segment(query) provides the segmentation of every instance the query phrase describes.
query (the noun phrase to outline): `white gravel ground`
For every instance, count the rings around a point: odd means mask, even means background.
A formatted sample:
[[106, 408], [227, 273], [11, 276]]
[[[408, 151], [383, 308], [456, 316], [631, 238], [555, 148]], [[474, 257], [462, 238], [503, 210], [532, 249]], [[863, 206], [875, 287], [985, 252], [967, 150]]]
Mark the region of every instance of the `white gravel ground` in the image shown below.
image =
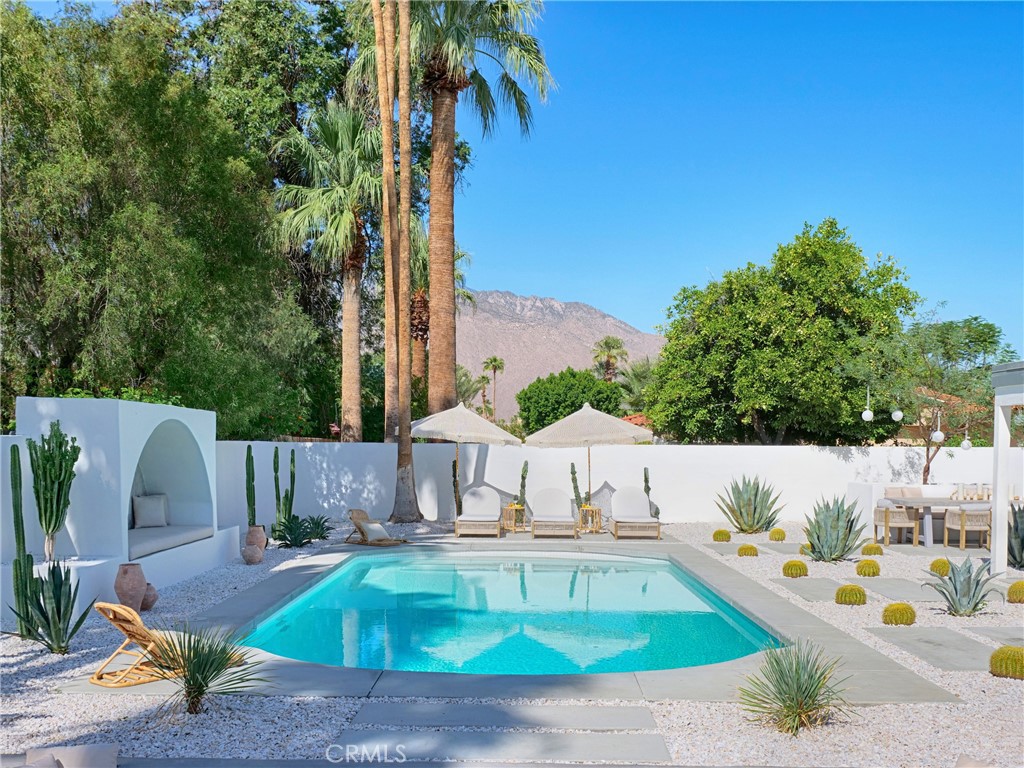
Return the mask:
[[[881, 601], [858, 608], [806, 602], [773, 582], [790, 556], [774, 554], [762, 547], [759, 558], [727, 557], [701, 545], [705, 551], [960, 697], [963, 703], [954, 705], [890, 705], [859, 708], [851, 719], [790, 737], [749, 722], [739, 705], [695, 702], [651, 702], [649, 706], [676, 762], [686, 765], [869, 766], [952, 766], [960, 753], [1014, 768], [1024, 765], [1024, 684], [976, 672], [944, 672], [874, 636], [867, 628], [881, 625]], [[60, 694], [53, 691], [60, 682], [88, 675], [121, 639], [98, 615], [87, 620], [68, 657], [57, 657], [7, 634], [0, 641], [0, 753], [21, 752], [30, 747], [65, 743], [118, 742], [125, 755], [317, 759], [349, 722], [363, 701], [355, 698], [215, 697], [206, 713], [196, 716], [158, 716], [159, 697], [136, 695]], [[258, 582], [288, 560], [317, 554], [323, 543], [300, 550], [268, 549], [263, 564], [246, 567], [240, 560], [165, 590], [146, 622], [157, 627], [183, 620]], [[959, 632], [995, 648], [995, 641], [971, 631], [971, 627], [1024, 625], [1024, 607], [996, 601], [980, 616], [964, 620], [942, 614], [937, 603], [914, 603], [920, 626], [935, 626], [937, 631]], [[883, 576], [921, 580], [930, 558], [887, 553], [879, 559]], [[696, 545], [709, 541], [717, 523], [666, 526], [671, 536]], [[854, 563], [831, 565], [809, 563], [810, 576], [853, 577]], [[445, 532], [440, 525], [396, 526], [397, 534], [408, 538]], [[529, 701], [514, 698], [501, 703], [585, 704], [603, 706], [637, 702], [583, 701]], [[784, 525], [791, 541], [801, 540], [800, 525]], [[766, 535], [734, 536], [734, 541], [766, 542]], [[331, 536], [334, 541], [347, 535], [349, 528], [343, 526]], [[400, 701], [451, 701], [440, 697]]]

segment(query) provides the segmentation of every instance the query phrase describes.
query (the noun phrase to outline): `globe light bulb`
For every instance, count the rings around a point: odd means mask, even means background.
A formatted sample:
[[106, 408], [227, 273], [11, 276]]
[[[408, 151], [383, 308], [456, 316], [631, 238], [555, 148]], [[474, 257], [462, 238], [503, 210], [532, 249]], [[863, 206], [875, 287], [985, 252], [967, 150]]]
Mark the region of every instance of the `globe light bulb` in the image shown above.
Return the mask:
[[904, 414], [900, 409], [897, 409], [892, 412], [891, 417], [894, 422], [898, 422], [902, 421]]
[[942, 443], [945, 439], [945, 434], [940, 430], [936, 430], [931, 434], [930, 438], [933, 443]]
[[866, 409], [861, 413], [861, 418], [866, 422], [872, 421], [874, 414], [870, 409]]
[[970, 439], [965, 437], [961, 444], [961, 448], [964, 450], [970, 450], [973, 444]]

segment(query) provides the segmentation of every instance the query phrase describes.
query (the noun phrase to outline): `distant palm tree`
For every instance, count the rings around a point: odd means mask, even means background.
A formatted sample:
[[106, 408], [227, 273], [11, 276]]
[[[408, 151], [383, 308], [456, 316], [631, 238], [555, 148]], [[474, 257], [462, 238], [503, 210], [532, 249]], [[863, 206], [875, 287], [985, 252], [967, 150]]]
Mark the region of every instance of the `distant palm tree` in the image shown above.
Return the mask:
[[445, 2], [417, 3], [418, 43], [424, 66], [423, 89], [432, 96], [429, 244], [431, 296], [429, 378], [429, 412], [434, 413], [453, 406], [455, 397], [455, 323], [456, 303], [454, 269], [455, 254], [454, 217], [456, 106], [460, 92], [467, 91], [486, 136], [493, 130], [497, 109], [493, 88], [478, 67], [478, 58], [501, 68], [496, 82], [497, 98], [518, 117], [522, 134], [529, 134], [533, 112], [528, 98], [516, 78], [530, 81], [543, 101], [553, 83], [539, 40], [530, 32], [543, 6], [536, 0], [466, 0]]
[[618, 364], [628, 362], [628, 353], [621, 338], [608, 335], [597, 342], [592, 349], [593, 359], [596, 366], [603, 368], [603, 377], [605, 381], [611, 382], [615, 380]]
[[482, 377], [474, 378], [469, 370], [461, 365], [456, 365], [456, 375], [457, 395], [459, 402], [468, 407], [472, 406], [473, 402], [480, 393], [482, 388], [481, 380], [486, 383], [486, 377]]
[[341, 391], [341, 441], [362, 441], [360, 346], [360, 286], [368, 247], [367, 218], [381, 208], [381, 138], [379, 130], [368, 128], [362, 115], [330, 101], [324, 109], [314, 112], [309, 119], [304, 133], [293, 127], [278, 143], [275, 150], [283, 165], [288, 166], [297, 182], [283, 184], [274, 195], [279, 206], [282, 237], [287, 244], [300, 248], [311, 242], [313, 256], [340, 263], [343, 276]]
[[653, 381], [654, 362], [648, 357], [636, 361], [619, 371], [619, 382], [623, 391], [623, 408], [629, 413], [641, 413], [645, 411], [647, 404], [646, 395], [647, 389]]
[[505, 361], [497, 356], [492, 356], [483, 361], [483, 370], [491, 372], [492, 390], [492, 413], [496, 413], [497, 409], [496, 384], [497, 378], [497, 374], [504, 371]]

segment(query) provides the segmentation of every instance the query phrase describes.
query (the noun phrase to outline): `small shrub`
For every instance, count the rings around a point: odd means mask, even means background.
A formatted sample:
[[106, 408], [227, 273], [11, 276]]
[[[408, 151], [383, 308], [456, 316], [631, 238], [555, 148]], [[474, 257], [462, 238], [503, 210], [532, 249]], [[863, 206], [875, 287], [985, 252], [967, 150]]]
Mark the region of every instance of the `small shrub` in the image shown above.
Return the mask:
[[312, 541], [310, 534], [308, 521], [295, 515], [284, 519], [274, 526], [273, 537], [278, 543], [279, 548], [302, 548]]
[[782, 510], [782, 506], [777, 506], [779, 495], [774, 495], [774, 489], [769, 484], [762, 484], [759, 478], [755, 476], [752, 480], [743, 475], [739, 482], [733, 480], [731, 484], [725, 491], [725, 495], [719, 495], [716, 504], [732, 525], [741, 533], [757, 533], [765, 531], [774, 526]]
[[323, 514], [318, 516], [310, 516], [305, 519], [307, 527], [307, 534], [311, 540], [325, 540], [329, 538], [329, 535], [333, 528], [328, 517]]
[[77, 583], [72, 587], [71, 569], [54, 560], [49, 565], [46, 577], [35, 577], [27, 599], [28, 614], [24, 615], [15, 610], [15, 614], [28, 631], [24, 638], [40, 643], [52, 653], [62, 655], [68, 654], [71, 641], [84, 622], [95, 600], [91, 601], [77, 618], [72, 618], [79, 587]]
[[833, 562], [847, 559], [851, 553], [865, 543], [860, 537], [866, 526], [863, 524], [856, 528], [857, 517], [856, 504], [846, 502], [845, 498], [837, 497], [830, 501], [823, 499], [815, 504], [813, 518], [807, 517], [805, 532], [808, 538], [809, 556], [816, 561]]
[[769, 540], [773, 542], [781, 542], [785, 541], [786, 537], [786, 532], [782, 529], [777, 527], [773, 528], [769, 531]]
[[756, 546], [751, 544], [741, 544], [737, 551], [737, 555], [740, 557], [758, 557], [758, 551]]
[[909, 626], [914, 624], [916, 620], [916, 613], [913, 607], [907, 603], [893, 603], [884, 608], [882, 614], [882, 620], [884, 625], [894, 625]]
[[880, 567], [877, 561], [870, 559], [866, 559], [859, 562], [856, 567], [856, 574], [863, 577], [877, 577], [880, 573]]
[[842, 696], [841, 680], [833, 680], [840, 660], [826, 658], [822, 650], [809, 642], [800, 639], [793, 645], [778, 649], [769, 649], [757, 674], [747, 677], [747, 684], [738, 690], [743, 709], [752, 714], [754, 720], [774, 727], [780, 731], [795, 736], [804, 728], [828, 723], [832, 718], [849, 712], [849, 705]]
[[1024, 603], [1024, 580], [1013, 582], [1009, 587], [1007, 593], [1007, 602], [1017, 604]]
[[782, 572], [785, 577], [794, 578], [804, 577], [808, 575], [808, 568], [805, 562], [798, 560], [789, 560], [782, 567]]
[[962, 564], [949, 563], [949, 574], [945, 576], [936, 576], [936, 581], [926, 582], [925, 585], [934, 589], [945, 599], [948, 614], [955, 616], [970, 616], [982, 611], [987, 603], [986, 597], [997, 590], [988, 584], [997, 576], [990, 574], [990, 563], [984, 561], [976, 571], [969, 557]]
[[731, 542], [731, 533], [727, 530], [723, 529], [719, 529], [714, 532], [712, 536], [714, 542]]
[[950, 569], [950, 561], [945, 558], [940, 558], [933, 561], [932, 562], [929, 567], [930, 572], [941, 577], [948, 576]]
[[842, 605], [865, 605], [867, 600], [865, 591], [860, 585], [843, 585], [837, 589], [835, 597], [835, 603]]
[[1004, 646], [993, 652], [990, 658], [990, 672], [993, 676], [1024, 680], [1024, 647], [1016, 646]]
[[862, 547], [861, 554], [865, 556], [882, 556], [884, 553], [883, 547], [876, 543], [868, 543]]

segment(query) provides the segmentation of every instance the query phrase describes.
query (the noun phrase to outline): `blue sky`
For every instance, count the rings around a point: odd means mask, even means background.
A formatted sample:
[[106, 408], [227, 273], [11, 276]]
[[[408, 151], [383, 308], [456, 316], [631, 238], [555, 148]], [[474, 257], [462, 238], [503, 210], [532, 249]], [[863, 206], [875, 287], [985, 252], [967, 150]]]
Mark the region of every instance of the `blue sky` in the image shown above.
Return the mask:
[[533, 136], [523, 141], [513, 120], [503, 118], [499, 134], [484, 142], [468, 108], [459, 114], [460, 129], [474, 146], [475, 161], [456, 205], [457, 239], [473, 256], [469, 285], [588, 302], [647, 331], [660, 323], [680, 286], [700, 284], [748, 261], [766, 263], [779, 243], [791, 240], [805, 222], [835, 216], [869, 257], [881, 252], [895, 256], [930, 306], [945, 300], [944, 319], [977, 314], [1000, 325], [1018, 352], [1024, 352], [1024, 15], [1021, 4], [810, 4], [549, 2], [539, 29], [558, 89], [536, 112]]

